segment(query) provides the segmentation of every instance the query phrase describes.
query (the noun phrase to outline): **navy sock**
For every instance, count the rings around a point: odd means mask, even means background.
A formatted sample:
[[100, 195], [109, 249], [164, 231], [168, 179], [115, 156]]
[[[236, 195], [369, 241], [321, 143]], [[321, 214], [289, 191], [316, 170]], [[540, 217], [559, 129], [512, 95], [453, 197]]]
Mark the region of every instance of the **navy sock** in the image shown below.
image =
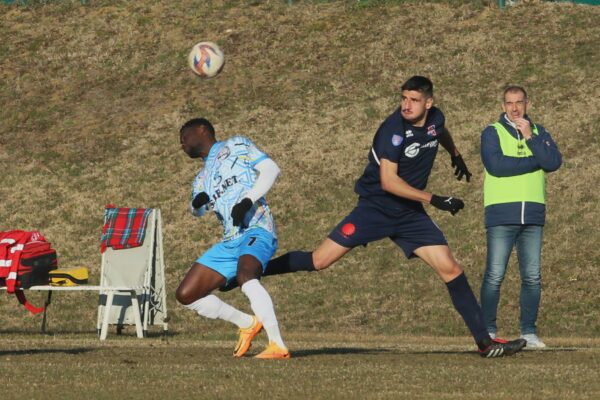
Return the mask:
[[292, 251], [281, 256], [270, 260], [263, 275], [265, 276], [282, 274], [301, 271], [315, 271], [315, 269], [312, 258], [312, 252], [296, 251]]
[[490, 341], [489, 335], [483, 322], [483, 318], [481, 309], [475, 297], [464, 273], [463, 273], [451, 281], [446, 283], [450, 296], [455, 307], [465, 322], [480, 349], [487, 347]]

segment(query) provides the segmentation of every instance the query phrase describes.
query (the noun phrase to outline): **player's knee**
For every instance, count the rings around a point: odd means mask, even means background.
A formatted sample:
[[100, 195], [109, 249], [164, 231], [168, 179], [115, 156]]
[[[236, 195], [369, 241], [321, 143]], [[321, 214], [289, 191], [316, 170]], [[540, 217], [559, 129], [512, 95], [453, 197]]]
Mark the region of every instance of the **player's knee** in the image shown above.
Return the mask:
[[202, 297], [199, 296], [190, 288], [182, 284], [177, 289], [175, 295], [178, 302], [183, 305], [188, 305]]
[[318, 272], [318, 270], [322, 270], [328, 268], [333, 262], [325, 256], [322, 256], [316, 253], [313, 253], [312, 257], [314, 267]]
[[458, 277], [460, 275], [464, 272], [462, 268], [457, 262], [453, 260], [448, 266], [448, 274], [454, 277]]
[[254, 276], [246, 271], [242, 271], [238, 270], [236, 277], [239, 286], [241, 286], [247, 282], [253, 279], [257, 279], [259, 277]]
[[456, 261], [452, 259], [448, 259], [438, 265], [436, 269], [438, 273], [446, 282], [453, 279], [457, 277], [463, 273], [463, 269]]
[[259, 265], [249, 264], [240, 264], [237, 269], [236, 278], [237, 281], [240, 286], [249, 281], [253, 279], [260, 279], [262, 272], [262, 265], [258, 264]]

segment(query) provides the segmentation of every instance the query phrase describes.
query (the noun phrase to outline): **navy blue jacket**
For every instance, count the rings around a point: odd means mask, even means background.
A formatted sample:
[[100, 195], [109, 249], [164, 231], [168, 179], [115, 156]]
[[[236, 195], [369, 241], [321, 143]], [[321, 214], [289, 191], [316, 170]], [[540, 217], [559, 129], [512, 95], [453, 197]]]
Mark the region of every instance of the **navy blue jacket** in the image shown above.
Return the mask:
[[[529, 157], [511, 157], [503, 155], [496, 130], [492, 125], [486, 126], [481, 135], [481, 158], [486, 169], [491, 175], [499, 177], [506, 177], [524, 174], [541, 169], [547, 172], [555, 171], [561, 166], [562, 157], [555, 142], [543, 126], [536, 124], [538, 135], [533, 135], [531, 139], [524, 141], [533, 154]], [[491, 205], [485, 208], [485, 227], [501, 225], [545, 225], [545, 204], [529, 202], [516, 202]], [[521, 134], [510, 124], [507, 116], [503, 112], [500, 116], [499, 122], [517, 139], [522, 138]]]

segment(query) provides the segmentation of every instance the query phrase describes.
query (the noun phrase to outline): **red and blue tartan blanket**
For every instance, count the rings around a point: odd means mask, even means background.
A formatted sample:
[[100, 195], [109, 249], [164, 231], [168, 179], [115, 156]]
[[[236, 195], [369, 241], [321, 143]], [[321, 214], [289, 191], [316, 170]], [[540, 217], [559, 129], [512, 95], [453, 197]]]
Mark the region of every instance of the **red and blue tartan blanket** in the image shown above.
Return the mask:
[[118, 208], [108, 204], [105, 210], [104, 224], [101, 239], [101, 250], [102, 254], [108, 246], [114, 249], [124, 249], [137, 247], [142, 245], [144, 240], [148, 218], [152, 210], [151, 208]]

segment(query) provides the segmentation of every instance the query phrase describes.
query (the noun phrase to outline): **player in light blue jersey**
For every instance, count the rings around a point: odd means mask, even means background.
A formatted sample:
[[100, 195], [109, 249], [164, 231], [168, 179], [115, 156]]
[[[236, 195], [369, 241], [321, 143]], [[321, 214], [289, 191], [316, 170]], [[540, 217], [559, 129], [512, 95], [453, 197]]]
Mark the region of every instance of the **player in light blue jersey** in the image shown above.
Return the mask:
[[[253, 339], [264, 327], [269, 339], [269, 345], [256, 358], [289, 358], [291, 354], [282, 340], [271, 297], [259, 281], [269, 260], [277, 249], [277, 240], [273, 218], [264, 196], [271, 188], [279, 173], [279, 168], [266, 154], [262, 152], [247, 138], [238, 136], [217, 142], [212, 124], [203, 117], [187, 121], [180, 130], [180, 140], [183, 151], [191, 158], [200, 158], [204, 160], [204, 166], [194, 179], [190, 207], [194, 216], [201, 216], [212, 209], [224, 227], [224, 238], [195, 261], [176, 291], [176, 299], [186, 307], [205, 317], [223, 319], [239, 326], [239, 337], [233, 355], [240, 358], [247, 352]], [[234, 279], [239, 283], [242, 291], [248, 297], [254, 316], [241, 312], [211, 293]]]

